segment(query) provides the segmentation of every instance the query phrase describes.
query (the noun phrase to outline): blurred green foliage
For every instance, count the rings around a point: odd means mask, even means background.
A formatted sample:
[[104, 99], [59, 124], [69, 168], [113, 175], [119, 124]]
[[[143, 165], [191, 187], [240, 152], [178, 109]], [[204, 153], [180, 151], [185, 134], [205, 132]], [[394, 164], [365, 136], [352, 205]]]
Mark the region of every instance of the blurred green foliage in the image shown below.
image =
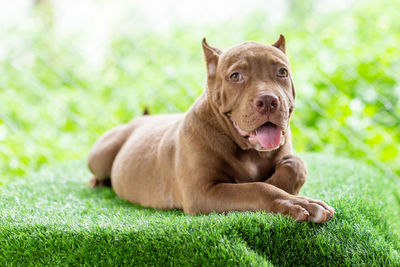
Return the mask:
[[50, 9], [38, 7], [29, 31], [20, 28], [2, 29], [1, 39], [12, 37], [18, 40], [0, 61], [0, 176], [3, 182], [25, 174], [29, 170], [38, 169], [42, 164], [84, 158], [93, 142], [105, 131], [142, 113], [145, 106], [153, 113], [184, 112], [205, 87], [205, 69], [200, 42], [204, 34], [211, 45], [224, 49], [246, 40], [273, 43], [281, 32], [286, 36], [288, 55], [291, 60], [297, 96], [297, 105], [292, 122], [294, 144], [296, 151], [325, 151], [362, 159], [387, 171], [388, 176], [393, 172], [400, 175], [400, 88], [399, 84], [400, 62], [400, 25], [397, 21], [400, 2], [385, 1], [352, 2], [345, 10], [324, 10], [313, 8], [312, 1], [290, 1], [290, 7], [284, 21], [272, 25], [265, 19], [268, 14], [257, 12], [243, 20], [232, 20], [214, 25], [177, 25], [167, 32], [161, 33], [149, 31], [145, 28], [126, 27], [113, 35], [105, 56], [106, 64], [100, 71], [92, 69], [76, 45], [74, 36], [61, 38], [52, 30]]

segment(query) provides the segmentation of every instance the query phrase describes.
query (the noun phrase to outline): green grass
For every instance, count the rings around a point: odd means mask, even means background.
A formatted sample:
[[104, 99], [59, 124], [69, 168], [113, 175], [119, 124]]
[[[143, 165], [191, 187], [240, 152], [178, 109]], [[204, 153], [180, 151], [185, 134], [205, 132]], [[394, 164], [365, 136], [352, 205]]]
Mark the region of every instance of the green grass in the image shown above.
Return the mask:
[[309, 178], [301, 194], [324, 200], [335, 208], [337, 212], [333, 220], [324, 224], [298, 223], [282, 216], [274, 216], [260, 212], [252, 213], [230, 213], [225, 215], [213, 214], [206, 216], [187, 216], [181, 211], [162, 211], [141, 207], [118, 199], [110, 188], [90, 189], [87, 185], [89, 174], [84, 163], [80, 161], [53, 167], [44, 167], [38, 172], [0, 187], [0, 266], [23, 265], [91, 265], [95, 266], [126, 265], [212, 265], [230, 266], [239, 265], [286, 265], [323, 266], [328, 265], [400, 266], [400, 196], [398, 186], [384, 176], [382, 172], [372, 167], [352, 160], [321, 154], [304, 154], [309, 168]]

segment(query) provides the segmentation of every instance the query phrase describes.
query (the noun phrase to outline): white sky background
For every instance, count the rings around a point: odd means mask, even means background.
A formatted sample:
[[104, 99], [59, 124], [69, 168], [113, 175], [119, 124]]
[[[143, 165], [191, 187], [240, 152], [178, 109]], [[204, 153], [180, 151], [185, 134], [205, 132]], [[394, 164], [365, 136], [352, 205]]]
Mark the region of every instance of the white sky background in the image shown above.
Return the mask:
[[[50, 0], [54, 7], [55, 29], [61, 40], [72, 35], [79, 38], [78, 46], [92, 66], [100, 65], [104, 52], [107, 47], [110, 34], [120, 31], [124, 27], [123, 22], [128, 21], [131, 15], [136, 23], [140, 23], [139, 27], [144, 26], [155, 31], [167, 32], [170, 27], [176, 24], [181, 25], [194, 24], [198, 25], [211, 24], [217, 24], [237, 18], [239, 20], [255, 10], [265, 12], [272, 23], [278, 23], [284, 18], [288, 8], [288, 0], [275, 0], [271, 1], [261, 0], [248, 0], [244, 1], [234, 0], [229, 1], [207, 0], [198, 1], [182, 0], [147, 0], [143, 1], [131, 0]], [[4, 29], [17, 27], [28, 31], [32, 23], [32, 6], [33, 0], [0, 0], [0, 35], [2, 40], [0, 44], [0, 59], [7, 50], [7, 45], [15, 45], [15, 37], [10, 34], [1, 34]], [[351, 2], [344, 0], [337, 1], [318, 1], [318, 7], [321, 11], [345, 7]]]

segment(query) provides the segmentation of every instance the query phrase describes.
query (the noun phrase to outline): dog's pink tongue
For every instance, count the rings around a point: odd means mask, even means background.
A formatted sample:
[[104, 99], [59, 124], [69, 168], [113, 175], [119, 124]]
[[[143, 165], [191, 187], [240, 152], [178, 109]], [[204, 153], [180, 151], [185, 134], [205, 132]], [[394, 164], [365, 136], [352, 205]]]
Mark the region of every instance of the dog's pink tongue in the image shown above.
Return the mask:
[[267, 123], [257, 129], [256, 133], [256, 137], [258, 141], [263, 148], [270, 149], [277, 147], [280, 143], [281, 131], [277, 126], [271, 123]]

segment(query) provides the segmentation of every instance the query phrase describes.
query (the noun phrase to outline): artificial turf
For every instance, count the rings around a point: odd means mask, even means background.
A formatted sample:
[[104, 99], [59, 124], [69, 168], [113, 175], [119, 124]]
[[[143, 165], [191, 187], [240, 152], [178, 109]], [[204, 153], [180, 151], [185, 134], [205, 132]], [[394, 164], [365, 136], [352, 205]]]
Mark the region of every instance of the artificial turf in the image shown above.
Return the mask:
[[271, 215], [261, 212], [254, 212], [189, 216], [180, 211], [161, 211], [142, 207], [118, 199], [110, 188], [91, 189], [87, 185], [89, 174], [84, 163], [80, 161], [53, 167], [45, 167], [39, 172], [0, 187], [0, 266], [29, 265], [83, 265], [104, 266], [135, 265], [214, 265], [228, 266], [239, 265], [279, 265], [316, 266], [335, 265], [400, 266], [400, 196], [397, 182], [389, 179], [380, 171], [362, 163], [347, 159], [321, 154], [304, 154], [304, 158], [308, 164], [309, 176], [301, 194], [324, 200], [336, 209], [336, 214], [330, 222], [323, 224], [299, 223], [279, 215]]

